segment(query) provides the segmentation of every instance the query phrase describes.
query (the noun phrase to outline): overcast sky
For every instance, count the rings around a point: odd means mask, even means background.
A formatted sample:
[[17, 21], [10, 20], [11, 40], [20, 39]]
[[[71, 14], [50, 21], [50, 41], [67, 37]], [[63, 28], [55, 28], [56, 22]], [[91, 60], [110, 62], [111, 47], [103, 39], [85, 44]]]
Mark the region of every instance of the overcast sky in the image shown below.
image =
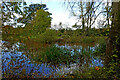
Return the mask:
[[[27, 5], [34, 4], [41, 4], [42, 1], [42, 4], [46, 4], [48, 6], [46, 7], [50, 9], [48, 11], [53, 14], [50, 16], [53, 18], [52, 21], [52, 25], [58, 25], [61, 21], [63, 25], [64, 24], [68, 27], [72, 27], [72, 25], [74, 25], [77, 21], [77, 19], [73, 16], [70, 15], [70, 11], [68, 11], [68, 10], [64, 3], [62, 3], [66, 0], [23, 0], [27, 2]], [[100, 16], [96, 19], [95, 24], [94, 23], [92, 27], [95, 27], [98, 28], [96, 27], [101, 25], [98, 25], [98, 22], [101, 22], [98, 20], [103, 20], [101, 21], [105, 20], [105, 17], [102, 15], [98, 15]], [[99, 9], [97, 13], [99, 13], [100, 10]], [[80, 23], [79, 24], [82, 22], [80, 21], [79, 20]]]
[[70, 13], [67, 9], [64, 4], [63, 5], [64, 0], [24, 0], [28, 3], [26, 4], [29, 4], [34, 3], [32, 4], [37, 3], [41, 3], [41, 1], [42, 1], [43, 4], [46, 4], [49, 9], [48, 11], [53, 14], [50, 16], [53, 18], [52, 21], [52, 25], [57, 24], [59, 24], [61, 21], [64, 25], [65, 24], [69, 26], [70, 26], [74, 25], [76, 21], [75, 17], [69, 15]]
[[[53, 18], [52, 21], [52, 25], [56, 25], [54, 24], [58, 25], [61, 21], [63, 23], [61, 24], [66, 24], [68, 28], [69, 27], [73, 27], [71, 26], [74, 25], [77, 21], [77, 19], [73, 16], [70, 15], [70, 10], [69, 12], [67, 8], [64, 4], [64, 1], [66, 0], [24, 0], [28, 3], [26, 4], [32, 4], [39, 3], [43, 2], [41, 3], [46, 4], [49, 9], [48, 11], [53, 14], [52, 15], [51, 17]], [[97, 20], [105, 20], [105, 17], [102, 15], [100, 15], [95, 22], [92, 27], [96, 27], [97, 29], [98, 23], [99, 21]], [[98, 12], [99, 14], [99, 9]], [[104, 1], [106, 0], [102, 0]]]

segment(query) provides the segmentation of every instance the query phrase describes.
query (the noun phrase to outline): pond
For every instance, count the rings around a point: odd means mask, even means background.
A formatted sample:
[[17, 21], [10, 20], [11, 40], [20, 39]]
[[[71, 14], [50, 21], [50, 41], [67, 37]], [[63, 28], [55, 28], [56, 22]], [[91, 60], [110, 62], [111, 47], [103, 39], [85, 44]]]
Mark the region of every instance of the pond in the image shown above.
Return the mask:
[[[99, 44], [96, 45], [92, 47], [90, 46], [85, 47], [87, 48], [83, 48], [82, 45], [73, 45], [65, 44], [61, 45], [57, 43], [54, 44], [54, 46], [61, 49], [64, 48], [64, 50], [68, 50], [73, 58], [76, 53], [83, 56], [84, 56], [82, 60], [82, 57], [75, 57], [76, 60], [72, 62], [68, 60], [69, 61], [69, 65], [68, 63], [59, 63], [56, 65], [50, 63], [52, 62], [41, 62], [40, 64], [38, 60], [38, 63], [35, 59], [31, 59], [35, 56], [31, 57], [30, 53], [29, 55], [30, 51], [25, 49], [21, 51], [20, 48], [20, 47], [24, 45], [25, 46], [23, 43], [20, 43], [18, 42], [11, 45], [10, 46], [10, 42], [4, 41], [2, 41], [2, 72], [3, 78], [10, 78], [15, 77], [19, 78], [24, 77], [40, 78], [47, 77], [55, 77], [53, 78], [60, 77], [62, 75], [66, 75], [68, 73], [72, 74], [74, 71], [79, 70], [82, 72], [83, 71], [85, 67], [94, 67], [98, 66], [103, 67], [103, 60], [101, 58], [93, 56], [93, 54], [92, 54], [95, 50]], [[86, 54], [84, 53], [88, 51], [90, 53]], [[24, 54], [24, 52], [29, 52], [26, 54]], [[66, 58], [65, 60], [67, 60]]]

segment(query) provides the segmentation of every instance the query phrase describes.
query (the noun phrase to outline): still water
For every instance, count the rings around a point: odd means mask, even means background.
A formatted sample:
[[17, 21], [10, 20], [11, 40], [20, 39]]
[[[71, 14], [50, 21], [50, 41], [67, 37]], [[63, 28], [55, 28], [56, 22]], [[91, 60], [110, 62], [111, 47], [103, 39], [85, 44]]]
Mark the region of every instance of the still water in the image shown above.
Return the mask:
[[[4, 41], [0, 42], [2, 43], [2, 70], [3, 78], [14, 77], [19, 77], [17, 78], [23, 77], [30, 76], [28, 77], [38, 78], [45, 77], [49, 77], [51, 76], [55, 78], [55, 77], [59, 77], [58, 74], [62, 75], [67, 73], [71, 73], [72, 75], [73, 71], [77, 70], [81, 70], [82, 73], [82, 69], [87, 65], [85, 64], [90, 63], [86, 66], [91, 67], [93, 67], [98, 66], [103, 67], [103, 60], [102, 60], [99, 58], [92, 56], [92, 54], [95, 50], [98, 45], [97, 45], [93, 47], [88, 46], [88, 47], [84, 49], [85, 51], [90, 50], [91, 52], [89, 61], [87, 60], [87, 56], [83, 63], [80, 63], [81, 58], [80, 60], [79, 57], [77, 63], [70, 63], [69, 65], [65, 64], [58, 64], [60, 65], [56, 67], [56, 66], [48, 64], [49, 63], [44, 63], [38, 64], [34, 61], [31, 60], [33, 59], [28, 58], [28, 56], [22, 53], [25, 51], [19, 51], [20, 45], [25, 45], [23, 44], [18, 42], [11, 45], [11, 47], [7, 46], [11, 43]], [[65, 48], [71, 51], [71, 56], [75, 54], [76, 51], [80, 53], [81, 53], [83, 49], [81, 45], [70, 45], [68, 44], [60, 45], [57, 43], [55, 44], [53, 44], [57, 47], [61, 48]]]

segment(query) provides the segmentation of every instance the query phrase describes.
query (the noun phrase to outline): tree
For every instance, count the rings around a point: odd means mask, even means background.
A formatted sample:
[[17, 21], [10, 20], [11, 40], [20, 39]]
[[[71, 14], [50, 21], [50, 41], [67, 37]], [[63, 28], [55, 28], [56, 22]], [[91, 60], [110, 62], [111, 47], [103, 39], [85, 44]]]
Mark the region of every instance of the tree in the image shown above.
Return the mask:
[[[120, 10], [119, 5], [120, 7], [120, 2], [113, 2], [112, 7], [112, 13], [113, 11], [112, 15], [113, 13], [112, 27], [110, 31], [109, 39], [109, 43], [110, 45], [108, 47], [109, 50], [108, 51], [107, 54], [111, 55], [116, 54], [120, 59], [120, 53], [119, 55], [120, 51], [120, 47], [119, 49], [120, 43]], [[109, 49], [109, 48], [110, 48], [111, 49]]]
[[109, 28], [110, 26], [110, 18], [111, 6], [109, 6], [109, 2], [107, 2], [107, 6], [105, 8], [107, 12], [107, 13], [106, 17], [107, 15], [106, 21], [107, 19], [107, 23], [106, 27]]
[[[83, 30], [86, 26], [89, 27], [88, 23], [89, 25], [91, 22], [92, 18], [91, 20], [92, 14], [90, 13], [94, 10], [90, 8], [94, 8], [93, 7], [94, 2], [87, 2], [89, 3], [85, 2], [87, 3], [80, 1], [75, 1], [77, 2], [73, 1], [73, 2], [68, 0], [65, 2], [68, 2], [68, 6], [71, 10], [72, 14], [78, 18], [78, 22], [77, 23], [81, 22], [81, 25], [79, 27], [83, 26], [82, 27]], [[87, 22], [87, 26], [86, 24]], [[91, 26], [92, 25], [90, 25], [90, 26]]]
[[61, 30], [63, 27], [61, 26], [63, 26], [62, 22], [59, 22], [59, 26]]
[[[46, 4], [33, 4], [29, 5], [29, 7], [25, 6], [24, 9], [24, 15], [21, 21], [25, 23], [30, 23], [33, 19], [35, 15], [37, 10], [41, 9], [46, 10], [48, 10], [48, 7], [47, 9]], [[50, 15], [52, 14], [50, 13], [49, 13]]]
[[50, 28], [51, 24], [51, 18], [49, 12], [47, 12], [42, 9], [38, 10], [37, 10], [36, 14], [34, 15], [36, 15], [33, 19], [30, 24], [28, 24], [25, 28], [26, 30], [26, 28], [31, 31], [32, 29], [32, 33], [31, 34], [37, 35], [42, 33], [47, 29], [45, 28]]
[[[2, 8], [3, 19], [2, 17], [3, 22], [11, 23], [7, 25], [11, 25], [12, 26], [17, 24], [18, 23], [22, 23], [26, 24], [31, 22], [33, 19], [37, 10], [41, 9], [46, 10], [48, 10], [48, 8], [46, 8], [46, 4], [32, 4], [28, 6], [30, 7], [28, 7], [26, 2], [23, 2], [24, 6], [23, 4], [24, 7], [22, 7], [22, 3], [20, 2], [4, 2], [4, 0], [2, 4], [3, 6], [2, 5], [3, 9]], [[15, 15], [18, 15], [22, 17], [18, 17]], [[49, 14], [51, 14], [50, 12]], [[12, 19], [12, 23], [11, 21]]]
[[[108, 20], [110, 8], [108, 6], [106, 10], [105, 7], [108, 5], [104, 5], [103, 7], [104, 2], [103, 1], [99, 2], [84, 2], [80, 0], [81, 1], [77, 0], [79, 1], [74, 1], [70, 0], [72, 1], [68, 0], [65, 0], [66, 5], [68, 5], [68, 9], [70, 9], [70, 10], [74, 16], [76, 16], [78, 18], [78, 22], [76, 23], [80, 22], [82, 27], [83, 28], [88, 27], [86, 28], [91, 28], [96, 21], [99, 16], [101, 15], [105, 15], [104, 17], [106, 18], [106, 13], [109, 13], [107, 14], [107, 18]], [[106, 23], [105, 19], [102, 23], [102, 24], [106, 24]]]
[[110, 67], [111, 70], [111, 66], [114, 70], [114, 73], [113, 71], [111, 76], [112, 78], [114, 74], [116, 77], [120, 77], [119, 75], [120, 73], [119, 69], [120, 65], [119, 66], [120, 62], [120, 7], [119, 9], [120, 5], [120, 2], [113, 2], [112, 5], [112, 26], [110, 30], [109, 38], [106, 51], [107, 57], [106, 64], [108, 64], [107, 67]]
[[17, 24], [17, 20], [20, 16], [21, 15], [23, 14], [22, 10], [20, 9], [21, 7], [21, 2], [7, 2], [1, 1], [3, 2], [2, 5], [2, 17], [3, 23], [7, 23], [7, 25], [13, 26]]

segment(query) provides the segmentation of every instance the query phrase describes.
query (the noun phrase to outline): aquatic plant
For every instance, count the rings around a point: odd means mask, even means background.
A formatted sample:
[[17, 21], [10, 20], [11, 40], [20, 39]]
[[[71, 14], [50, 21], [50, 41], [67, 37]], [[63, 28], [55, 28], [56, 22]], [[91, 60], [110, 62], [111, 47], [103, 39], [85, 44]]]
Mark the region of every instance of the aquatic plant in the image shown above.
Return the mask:
[[62, 63], [66, 64], [69, 64], [70, 62], [74, 62], [72, 63], [76, 62], [77, 58], [79, 54], [74, 55], [70, 55], [73, 53], [69, 52], [71, 51], [65, 48], [61, 48], [54, 46], [50, 46], [52, 47], [47, 47], [44, 51], [38, 52], [34, 52], [34, 54], [31, 53], [31, 55], [33, 55], [34, 60], [37, 61], [42, 62], [46, 62], [52, 64], [61, 64], [59, 63], [64, 64]]

